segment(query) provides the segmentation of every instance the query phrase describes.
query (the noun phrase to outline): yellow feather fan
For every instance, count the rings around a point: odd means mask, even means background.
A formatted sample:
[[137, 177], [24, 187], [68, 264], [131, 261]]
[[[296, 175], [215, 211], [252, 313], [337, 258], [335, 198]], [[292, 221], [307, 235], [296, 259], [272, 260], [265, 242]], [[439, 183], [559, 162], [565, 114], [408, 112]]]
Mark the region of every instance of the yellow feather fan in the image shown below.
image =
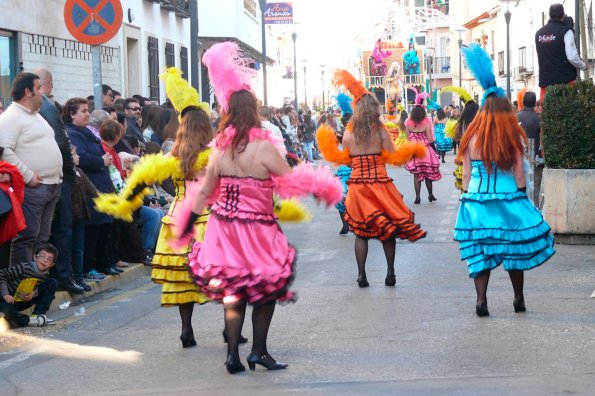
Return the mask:
[[196, 89], [191, 86], [188, 81], [182, 78], [182, 72], [178, 69], [174, 67], [168, 67], [166, 71], [160, 74], [160, 77], [165, 83], [166, 94], [176, 111], [180, 114], [186, 107], [198, 107], [210, 115], [210, 111], [209, 104], [204, 102], [200, 102], [199, 94]]
[[458, 123], [459, 122], [455, 119], [450, 119], [446, 121], [445, 130], [445, 136], [450, 138], [453, 139], [456, 135], [456, 127]]
[[[119, 195], [114, 193], [106, 194], [101, 194], [94, 200], [96, 208], [98, 211], [129, 222], [133, 220], [133, 212], [142, 206], [144, 198], [148, 195], [150, 191], [147, 186], [164, 181], [169, 178], [183, 178], [183, 174], [180, 168], [179, 158], [157, 154], [155, 155], [146, 155], [141, 160], [134, 168], [133, 172], [126, 180], [126, 185]], [[199, 172], [207, 166], [211, 150], [207, 149], [199, 154], [194, 166], [195, 171]]]
[[392, 121], [388, 121], [384, 123], [385, 127], [389, 128], [390, 129], [397, 129], [398, 127], [398, 125]]
[[310, 221], [312, 217], [308, 210], [298, 201], [294, 199], [289, 199], [285, 200], [276, 200], [274, 207], [274, 213], [278, 218], [279, 222], [303, 222]]
[[453, 86], [447, 86], [443, 88], [442, 88], [440, 92], [440, 93], [451, 92], [452, 92], [458, 95], [464, 103], [466, 103], [472, 100], [473, 100], [471, 95], [470, 95], [468, 91], [461, 87]]
[[318, 146], [324, 159], [335, 164], [350, 165], [351, 161], [348, 149], [339, 150], [339, 143], [334, 131], [330, 126], [323, 124], [318, 129], [316, 135]]
[[390, 153], [384, 150], [382, 152], [380, 159], [383, 163], [386, 163], [399, 166], [404, 164], [412, 158], [414, 157], [419, 158], [423, 158], [426, 154], [426, 148], [424, 144], [405, 141], [399, 145], [399, 149], [394, 152]]

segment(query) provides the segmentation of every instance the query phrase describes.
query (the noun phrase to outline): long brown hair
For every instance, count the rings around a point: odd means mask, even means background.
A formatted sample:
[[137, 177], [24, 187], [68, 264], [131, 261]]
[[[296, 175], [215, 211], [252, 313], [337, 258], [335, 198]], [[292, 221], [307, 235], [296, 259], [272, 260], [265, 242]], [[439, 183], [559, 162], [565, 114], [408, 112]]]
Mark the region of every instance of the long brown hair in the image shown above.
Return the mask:
[[232, 153], [243, 151], [249, 142], [249, 133], [252, 128], [261, 128], [261, 123], [257, 113], [258, 106], [255, 96], [250, 92], [246, 90], [242, 90], [232, 93], [228, 102], [228, 112], [223, 113], [219, 126], [218, 133], [222, 133], [230, 126], [237, 130], [231, 142]]
[[194, 167], [198, 154], [205, 149], [213, 137], [213, 132], [210, 121], [210, 117], [202, 109], [196, 108], [185, 113], [176, 135], [174, 146], [171, 151], [172, 155], [180, 159], [182, 169], [185, 179], [192, 179], [195, 175]]
[[[520, 126], [510, 103], [507, 98], [489, 96], [484, 106], [467, 128], [461, 141], [457, 160], [462, 161], [465, 150], [477, 149], [486, 168], [491, 173], [493, 163], [503, 170], [511, 170], [514, 164], [516, 156], [524, 151], [522, 143], [527, 143], [527, 137], [524, 131]], [[474, 147], [469, 147], [469, 141], [475, 137]]]
[[360, 144], [367, 144], [371, 142], [373, 133], [380, 133], [384, 128], [383, 124], [380, 118], [380, 106], [376, 98], [369, 94], [364, 94], [357, 104], [350, 122], [356, 142]]

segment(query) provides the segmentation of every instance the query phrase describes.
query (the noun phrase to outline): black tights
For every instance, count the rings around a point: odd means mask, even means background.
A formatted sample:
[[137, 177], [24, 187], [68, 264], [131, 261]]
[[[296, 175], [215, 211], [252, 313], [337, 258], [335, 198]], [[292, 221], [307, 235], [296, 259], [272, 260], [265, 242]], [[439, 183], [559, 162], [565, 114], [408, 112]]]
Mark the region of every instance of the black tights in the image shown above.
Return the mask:
[[[421, 186], [421, 181], [419, 181], [414, 175], [414, 186], [416, 198], [416, 200], [420, 200]], [[425, 179], [425, 184], [428, 191], [428, 195], [433, 198], [433, 188], [432, 181], [428, 179]]]
[[189, 334], [187, 333], [193, 334], [192, 321], [192, 317], [194, 306], [194, 302], [188, 302], [190, 303], [179, 304], [179, 310], [180, 316], [182, 323], [182, 334]]
[[[355, 255], [358, 268], [358, 278], [362, 279], [366, 278], [365, 268], [368, 251], [368, 240], [360, 237], [356, 237], [355, 244]], [[387, 265], [387, 275], [394, 275], [395, 272], [394, 267], [396, 244], [396, 240], [394, 237], [382, 242], [383, 248], [385, 254]]]
[[[268, 336], [268, 332], [275, 308], [275, 300], [264, 304], [254, 306], [252, 314], [253, 336], [253, 341], [252, 352], [259, 356], [268, 355], [266, 342]], [[224, 310], [224, 316], [226, 329], [228, 340], [228, 355], [234, 359], [239, 360], [239, 350], [238, 352], [239, 341], [244, 321], [246, 309], [246, 302], [243, 301], [232, 305], [225, 305]]]
[[[476, 277], [474, 279], [477, 297], [477, 304], [487, 303], [487, 289], [491, 272], [490, 269], [482, 272]], [[515, 299], [519, 300], [523, 300], [524, 298], [523, 290], [524, 286], [524, 275], [523, 271], [516, 270], [508, 271], [511, 282], [513, 287], [514, 295]]]

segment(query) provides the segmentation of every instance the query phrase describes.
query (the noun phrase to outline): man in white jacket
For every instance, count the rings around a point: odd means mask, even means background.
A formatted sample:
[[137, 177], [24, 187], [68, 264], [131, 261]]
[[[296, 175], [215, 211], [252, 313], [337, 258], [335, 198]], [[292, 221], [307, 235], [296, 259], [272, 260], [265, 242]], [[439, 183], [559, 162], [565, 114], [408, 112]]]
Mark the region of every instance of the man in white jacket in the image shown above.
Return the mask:
[[12, 94], [13, 102], [0, 116], [0, 147], [4, 148], [2, 159], [16, 166], [23, 176], [26, 183], [23, 211], [27, 226], [12, 242], [11, 253], [11, 265], [31, 261], [36, 247], [48, 241], [50, 234], [53, 212], [60, 195], [60, 186], [62, 182], [62, 156], [54, 135], [53, 129], [38, 112], [43, 100], [40, 90], [40, 78], [34, 73], [23, 72], [16, 76], [12, 85]]

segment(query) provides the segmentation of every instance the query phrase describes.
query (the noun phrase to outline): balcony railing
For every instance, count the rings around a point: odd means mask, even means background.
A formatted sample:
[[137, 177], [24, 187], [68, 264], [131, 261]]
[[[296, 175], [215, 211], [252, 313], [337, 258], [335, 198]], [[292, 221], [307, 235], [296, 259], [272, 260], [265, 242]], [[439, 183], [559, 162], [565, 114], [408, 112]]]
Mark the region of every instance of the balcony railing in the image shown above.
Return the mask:
[[176, 15], [183, 18], [189, 18], [190, 9], [189, 0], [145, 0], [147, 1], [160, 4], [161, 8], [171, 12], [175, 12]]
[[[422, 74], [412, 74], [410, 75], [405, 75], [401, 76], [402, 81], [407, 85], [422, 85], [425, 83], [426, 75]], [[385, 76], [372, 76], [366, 75], [368, 76], [364, 76], [365, 83], [367, 87], [385, 87], [386, 81]]]
[[430, 72], [433, 74], [449, 74], [451, 66], [450, 63], [450, 57], [435, 57], [437, 58], [432, 58], [432, 62], [430, 66], [427, 57], [425, 63], [425, 68], [426, 72]]

